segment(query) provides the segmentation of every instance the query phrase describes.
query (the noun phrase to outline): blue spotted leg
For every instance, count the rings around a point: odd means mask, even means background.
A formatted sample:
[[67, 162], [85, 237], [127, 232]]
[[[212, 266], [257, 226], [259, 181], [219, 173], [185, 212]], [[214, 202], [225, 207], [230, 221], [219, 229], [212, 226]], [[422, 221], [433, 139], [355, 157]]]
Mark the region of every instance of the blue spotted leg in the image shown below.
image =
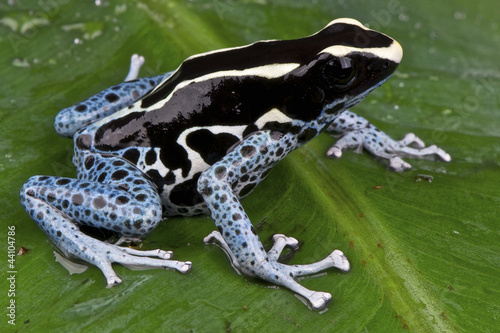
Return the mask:
[[[279, 255], [285, 246], [297, 246], [296, 240], [282, 235], [275, 235], [275, 244], [270, 251], [266, 253], [251, 222], [240, 204], [239, 199], [244, 188], [239, 182], [242, 177], [247, 174], [259, 175], [255, 182], [261, 181], [267, 170], [288, 154], [297, 144], [297, 137], [293, 135], [283, 135], [277, 132], [261, 131], [251, 135], [235, 148], [221, 160], [202, 173], [198, 181], [198, 191], [203, 197], [209, 208], [218, 230], [205, 238], [205, 243], [216, 239], [228, 254], [234, 267], [242, 273], [246, 275], [259, 278], [288, 288], [305, 298], [309, 302], [313, 309], [319, 310], [324, 308], [330, 301], [332, 296], [328, 293], [309, 290], [298, 283], [294, 278], [299, 276], [313, 274], [331, 267], [335, 267], [343, 271], [348, 271], [350, 266], [348, 261], [341, 251], [336, 250], [323, 260], [319, 262], [307, 265], [287, 265], [277, 262]], [[244, 183], [245, 188], [249, 183]]]
[[426, 147], [422, 140], [412, 133], [408, 133], [402, 140], [398, 141], [392, 139], [386, 134], [370, 123], [364, 118], [349, 111], [345, 111], [340, 114], [326, 131], [338, 134], [341, 138], [327, 151], [327, 156], [337, 158], [341, 157], [343, 149], [355, 149], [358, 153], [364, 148], [376, 157], [389, 160], [389, 168], [399, 172], [411, 169], [411, 165], [401, 159], [401, 156], [422, 158], [429, 157], [434, 155], [444, 161], [449, 162], [451, 159], [450, 155], [440, 148], [434, 145]]
[[59, 249], [68, 257], [75, 257], [97, 266], [103, 273], [107, 280], [108, 287], [121, 283], [120, 279], [113, 270], [112, 263], [119, 263], [126, 266], [145, 269], [152, 268], [170, 268], [185, 273], [191, 269], [191, 262], [167, 260], [172, 256], [171, 252], [162, 250], [140, 251], [102, 242], [91, 237], [80, 231], [79, 226], [84, 225], [111, 230], [123, 235], [133, 237], [145, 237], [162, 219], [161, 200], [155, 185], [145, 177], [143, 173], [125, 160], [114, 156], [106, 156], [90, 153], [83, 153], [79, 160], [82, 165], [77, 165], [79, 179], [47, 176], [34, 176], [27, 181], [21, 190], [21, 203], [26, 211]]
[[54, 124], [55, 129], [58, 134], [64, 137], [72, 138], [78, 130], [96, 121], [112, 114], [131, 105], [150, 91], [166, 78], [170, 76], [172, 72], [152, 77], [144, 78], [137, 78], [140, 69], [144, 62], [144, 57], [134, 54], [131, 59], [129, 72], [124, 82], [111, 87], [104, 90], [82, 102], [62, 110], [57, 115]]

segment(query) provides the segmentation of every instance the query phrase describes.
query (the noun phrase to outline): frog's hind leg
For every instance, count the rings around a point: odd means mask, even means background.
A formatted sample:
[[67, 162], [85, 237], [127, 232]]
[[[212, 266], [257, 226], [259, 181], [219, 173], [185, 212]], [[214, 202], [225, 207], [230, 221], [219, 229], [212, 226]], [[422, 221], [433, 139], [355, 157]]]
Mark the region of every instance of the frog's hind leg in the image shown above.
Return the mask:
[[[272, 283], [286, 287], [308, 300], [313, 309], [320, 310], [326, 307], [332, 298], [329, 293], [309, 290], [298, 283], [294, 277], [318, 272], [331, 267], [337, 267], [344, 271], [349, 270], [349, 264], [343, 253], [337, 250], [333, 252], [326, 258], [320, 262], [307, 265], [287, 265], [277, 262], [279, 255], [285, 246], [296, 246], [295, 240], [282, 235], [275, 237], [275, 244], [270, 251], [266, 253], [248, 217], [239, 202], [238, 198], [248, 193], [247, 187], [253, 188], [265, 172], [287, 154], [297, 143], [297, 137], [292, 135], [285, 135], [275, 132], [262, 131], [252, 134], [236, 147], [220, 161], [216, 163], [202, 173], [198, 181], [198, 192], [202, 195], [210, 210], [218, 230], [207, 237], [205, 241], [216, 239], [228, 254], [234, 266], [242, 273], [249, 276], [257, 277]], [[242, 186], [238, 185], [242, 179], [247, 179], [249, 174], [251, 179], [256, 179], [254, 183], [243, 182]]]
[[79, 179], [45, 176], [34, 176], [27, 181], [20, 192], [21, 203], [31, 217], [65, 255], [81, 259], [97, 266], [106, 276], [108, 287], [122, 282], [112, 268], [112, 263], [119, 263], [126, 266], [149, 268], [168, 268], [175, 269], [183, 273], [189, 271], [192, 263], [170, 260], [171, 252], [160, 250], [140, 251], [102, 242], [80, 231], [79, 226], [84, 225], [112, 230], [122, 235], [133, 237], [146, 236], [162, 219], [161, 201], [155, 186], [135, 167], [118, 157], [87, 154], [83, 158], [85, 173], [80, 175]]
[[96, 121], [112, 114], [124, 108], [128, 107], [145, 95], [171, 74], [169, 73], [157, 76], [145, 78], [137, 78], [140, 69], [144, 62], [144, 58], [135, 54], [131, 58], [130, 69], [125, 81], [121, 83], [106, 89], [80, 103], [62, 110], [56, 115], [54, 126], [57, 133], [62, 136], [71, 138], [80, 129]]

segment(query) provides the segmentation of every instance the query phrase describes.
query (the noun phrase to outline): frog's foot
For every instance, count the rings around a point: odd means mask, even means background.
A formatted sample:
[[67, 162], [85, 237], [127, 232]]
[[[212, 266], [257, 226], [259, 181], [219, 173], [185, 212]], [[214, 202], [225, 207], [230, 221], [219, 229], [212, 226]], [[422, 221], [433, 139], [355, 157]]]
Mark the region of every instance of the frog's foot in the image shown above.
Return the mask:
[[[324, 292], [312, 291], [302, 286], [295, 281], [294, 277], [306, 276], [320, 272], [330, 268], [336, 268], [344, 272], [350, 271], [350, 263], [344, 254], [339, 250], [334, 250], [329, 256], [318, 262], [306, 265], [287, 265], [276, 262], [279, 256], [285, 246], [296, 248], [299, 242], [294, 238], [279, 234], [273, 235], [274, 245], [269, 252], [261, 267], [252, 262], [248, 265], [238, 260], [222, 236], [218, 231], [214, 231], [204, 239], [204, 243], [218, 243], [228, 256], [232, 265], [239, 274], [243, 273], [250, 276], [256, 276], [268, 281], [277, 283], [294, 291], [301, 296], [306, 299], [314, 310], [321, 310], [325, 308], [331, 300], [331, 294]], [[271, 271], [267, 266], [272, 266]]]
[[[275, 234], [273, 237], [274, 246], [267, 252], [268, 259], [271, 261], [277, 261], [281, 253], [285, 247], [290, 247], [293, 249], [298, 249], [298, 242], [295, 238], [286, 236], [282, 234]], [[230, 259], [232, 265], [239, 274], [241, 274], [240, 267], [238, 263], [237, 259], [233, 254], [229, 247], [222, 236], [219, 231], [214, 231], [204, 238], [204, 243], [208, 244], [212, 243], [217, 244], [224, 250]]]
[[[169, 259], [173, 257], [173, 251], [166, 251], [159, 249], [151, 250], [147, 251], [141, 250], [141, 251], [130, 248], [124, 247], [120, 247], [123, 251], [132, 254], [139, 256], [145, 256], [158, 257], [162, 259]], [[117, 246], [124, 244], [139, 244], [144, 240], [139, 237], [122, 236], [114, 243], [108, 241], [106, 242], [114, 245]]]
[[173, 255], [171, 251], [158, 250], [160, 249], [142, 251], [125, 247], [121, 247], [114, 244], [110, 244], [102, 242], [75, 230], [72, 235], [62, 235], [64, 247], [63, 253], [68, 257], [80, 259], [96, 266], [102, 271], [107, 281], [107, 287], [109, 288], [119, 284], [122, 282], [112, 267], [112, 263], [117, 263], [134, 270], [159, 269], [174, 269], [182, 273], [187, 273], [191, 269], [192, 263], [188, 261], [185, 262], [173, 260], [169, 260]]
[[139, 72], [145, 61], [145, 58], [142, 56], [137, 54], [133, 54], [131, 57], [130, 66], [129, 71], [124, 81], [125, 82], [134, 80], [138, 78]]
[[407, 162], [403, 161], [401, 157], [419, 158], [431, 158], [435, 156], [448, 163], [452, 158], [444, 150], [434, 145], [426, 147], [422, 140], [412, 133], [408, 133], [403, 139], [398, 141], [394, 140], [371, 124], [366, 119], [348, 111], [344, 111], [334, 122], [327, 131], [340, 133], [341, 138], [328, 150], [326, 155], [329, 157], [338, 158], [342, 156], [342, 150], [347, 149], [355, 149], [359, 154], [364, 148], [376, 157], [389, 160], [389, 168], [399, 172], [411, 169], [411, 165]]

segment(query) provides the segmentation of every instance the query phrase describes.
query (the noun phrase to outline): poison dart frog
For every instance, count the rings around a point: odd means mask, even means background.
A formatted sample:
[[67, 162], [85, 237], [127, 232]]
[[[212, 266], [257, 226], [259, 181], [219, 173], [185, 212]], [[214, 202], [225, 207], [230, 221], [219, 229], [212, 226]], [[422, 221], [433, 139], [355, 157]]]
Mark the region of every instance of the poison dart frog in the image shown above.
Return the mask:
[[218, 50], [188, 57], [175, 71], [149, 78], [137, 78], [144, 58], [136, 55], [132, 57], [130, 72], [125, 81], [60, 112], [55, 118], [55, 129], [60, 135], [74, 139], [74, 162], [78, 177], [32, 176], [23, 186], [20, 195], [24, 209], [63, 254], [83, 260], [98, 267], [106, 277], [108, 287], [120, 284], [121, 280], [113, 270], [112, 263], [149, 268], [170, 268], [186, 274], [192, 266], [192, 262], [172, 260], [172, 252], [162, 250], [142, 251], [101, 241], [81, 231], [79, 227], [86, 226], [110, 230], [124, 237], [146, 237], [165, 217], [210, 214], [217, 229], [205, 238], [205, 242], [218, 242], [239, 272], [289, 289], [304, 298], [314, 310], [324, 309], [332, 299], [330, 293], [310, 290], [298, 283], [296, 278], [333, 268], [348, 272], [351, 265], [341, 250], [335, 250], [321, 261], [303, 265], [288, 265], [276, 261], [285, 247], [297, 247], [297, 239], [280, 234], [274, 235], [274, 245], [266, 252], [240, 201], [262, 181], [280, 160], [324, 131], [340, 134], [341, 138], [326, 152], [329, 157], [340, 157], [343, 149], [364, 147], [378, 158], [387, 159], [392, 170], [402, 171], [412, 167], [399, 156], [419, 157], [434, 155], [448, 162], [451, 156], [436, 146], [425, 147], [419, 138], [410, 133], [401, 141], [393, 140], [360, 116], [348, 111], [389, 78], [402, 59], [402, 48], [394, 39], [365, 27], [356, 20], [343, 18], [332, 21], [317, 33], [301, 39], [260, 41], [246, 46]]

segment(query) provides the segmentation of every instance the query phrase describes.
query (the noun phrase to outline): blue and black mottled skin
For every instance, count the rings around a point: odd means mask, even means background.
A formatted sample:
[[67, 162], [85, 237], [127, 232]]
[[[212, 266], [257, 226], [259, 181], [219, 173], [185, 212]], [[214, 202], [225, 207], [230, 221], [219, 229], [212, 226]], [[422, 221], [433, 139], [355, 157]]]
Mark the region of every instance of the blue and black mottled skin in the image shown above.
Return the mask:
[[[213, 234], [232, 258], [234, 266], [243, 272], [289, 288], [306, 298], [315, 309], [325, 308], [331, 298], [331, 294], [307, 290], [295, 281], [295, 277], [334, 267], [347, 271], [350, 264], [338, 249], [318, 264], [288, 266], [278, 263], [276, 253], [297, 241], [284, 236], [267, 255], [239, 200], [253, 190], [266, 176], [272, 167], [293, 150], [301, 146], [329, 127], [336, 129], [343, 127], [344, 120], [335, 126], [335, 121], [341, 113], [361, 101], [368, 93], [387, 79], [399, 63], [362, 50], [394, 47], [396, 42], [385, 35], [369, 30], [352, 20], [337, 20], [316, 34], [299, 40], [258, 42], [245, 47], [223, 50], [189, 58], [174, 72], [166, 75], [126, 82], [108, 89], [73, 107], [63, 110], [56, 118], [56, 129], [62, 136], [73, 137], [75, 145], [74, 163], [77, 170], [77, 179], [48, 176], [36, 176], [29, 179], [21, 189], [21, 202], [28, 213], [61, 251], [98, 266], [104, 273], [110, 287], [121, 282], [110, 266], [114, 262], [152, 267], [167, 267], [188, 272], [192, 263], [169, 260], [170, 254], [161, 250], [143, 253], [98, 241], [80, 231], [78, 226], [89, 226], [108, 229], [129, 237], [144, 237], [166, 216], [211, 213], [219, 233]], [[271, 78], [254, 75], [233, 75], [231, 71], [296, 62], [297, 67], [283, 75]], [[336, 44], [358, 49], [342, 57], [320, 51]], [[221, 72], [228, 73], [196, 82], [201, 76]], [[182, 86], [189, 79], [195, 82]], [[277, 111], [282, 116], [273, 119]]]

